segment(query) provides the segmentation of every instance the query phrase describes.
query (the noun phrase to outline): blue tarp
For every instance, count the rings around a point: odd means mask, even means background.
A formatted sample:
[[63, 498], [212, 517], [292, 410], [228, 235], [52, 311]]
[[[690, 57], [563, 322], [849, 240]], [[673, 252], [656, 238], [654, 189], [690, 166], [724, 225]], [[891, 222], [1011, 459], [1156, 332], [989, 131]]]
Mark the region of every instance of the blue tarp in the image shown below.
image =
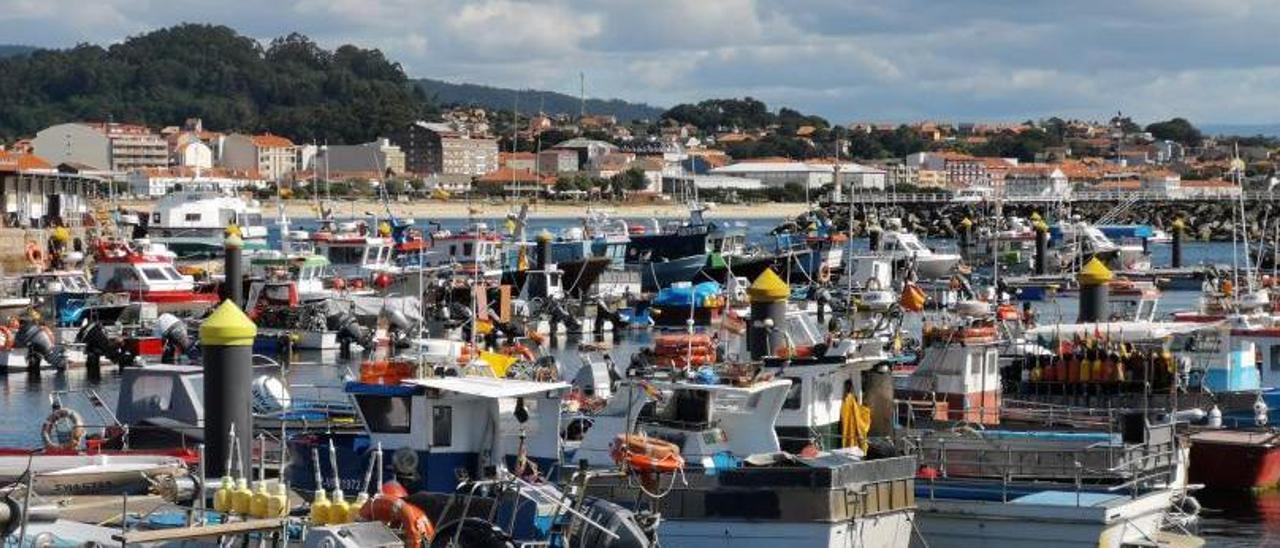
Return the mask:
[[669, 287], [661, 290], [652, 302], [653, 306], [676, 307], [701, 306], [708, 297], [720, 295], [722, 291], [720, 284], [713, 281], [709, 281], [690, 286]]

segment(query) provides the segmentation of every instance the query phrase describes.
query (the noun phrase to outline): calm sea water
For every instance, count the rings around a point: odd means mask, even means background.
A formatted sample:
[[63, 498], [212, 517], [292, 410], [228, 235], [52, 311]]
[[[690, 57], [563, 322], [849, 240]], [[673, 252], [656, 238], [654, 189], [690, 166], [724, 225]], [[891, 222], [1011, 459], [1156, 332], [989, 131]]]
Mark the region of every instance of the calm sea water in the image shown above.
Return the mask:
[[[47, 373], [35, 378], [22, 374], [0, 376], [0, 412], [4, 418], [0, 423], [0, 446], [37, 447], [40, 443], [40, 424], [50, 411], [50, 393], [62, 391], [94, 390], [109, 404], [114, 403], [118, 393], [120, 378], [112, 368], [105, 368], [101, 379], [91, 382], [83, 370], [72, 370], [62, 374]], [[1280, 543], [1280, 493], [1251, 496], [1204, 493], [1198, 496], [1205, 508], [1198, 532], [1213, 546], [1251, 546]], [[294, 397], [310, 397], [336, 393], [351, 364], [340, 363], [335, 354], [317, 353], [303, 353], [300, 360], [288, 373], [289, 381], [295, 386]], [[1184, 249], [1184, 262], [1189, 264], [1203, 262], [1230, 264], [1232, 255], [1231, 243], [1188, 243]], [[1077, 302], [1071, 298], [1063, 297], [1053, 301], [1035, 304], [1042, 323], [1055, 321], [1061, 317], [1070, 321], [1075, 317]], [[778, 223], [779, 219], [716, 220], [731, 227], [745, 230], [749, 241], [759, 241]], [[1162, 314], [1192, 306], [1197, 296], [1195, 292], [1166, 292], [1160, 306]], [[629, 343], [625, 341], [612, 350], [616, 362], [625, 363], [633, 349], [648, 342], [648, 334], [637, 334]], [[545, 229], [554, 233], [574, 224], [573, 220], [550, 220], [534, 219], [529, 224], [529, 234], [535, 234]], [[1168, 265], [1170, 251], [1168, 246], [1152, 246], [1153, 265]], [[68, 397], [67, 404], [86, 413], [86, 422], [96, 422], [83, 401]], [[564, 360], [577, 361], [572, 341], [565, 341], [568, 346], [559, 352]], [[453, 220], [441, 223], [446, 228], [455, 230], [466, 226], [466, 221]], [[304, 229], [314, 226], [312, 221], [300, 220], [293, 226]], [[490, 227], [501, 228], [502, 219], [487, 219]], [[647, 219], [632, 219], [638, 223], [651, 224]], [[930, 242], [948, 247], [950, 242]], [[272, 238], [278, 237], [273, 228]], [[866, 246], [864, 241], [854, 244]]]

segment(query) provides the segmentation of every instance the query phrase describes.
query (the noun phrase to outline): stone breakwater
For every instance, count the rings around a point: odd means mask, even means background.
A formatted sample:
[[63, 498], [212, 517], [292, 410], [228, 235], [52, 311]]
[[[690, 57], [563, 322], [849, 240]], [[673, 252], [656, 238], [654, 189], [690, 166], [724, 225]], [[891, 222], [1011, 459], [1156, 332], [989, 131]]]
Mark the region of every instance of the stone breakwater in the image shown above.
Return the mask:
[[[1114, 216], [1110, 224], [1144, 224], [1168, 231], [1175, 219], [1182, 219], [1186, 225], [1188, 238], [1205, 241], [1230, 241], [1239, 218], [1240, 204], [1235, 200], [1197, 202], [1138, 202]], [[916, 233], [938, 238], [957, 238], [963, 218], [971, 219], [976, 229], [993, 226], [997, 218], [994, 204], [922, 203], [887, 205], [854, 204], [853, 231], [855, 236], [866, 236], [867, 218], [877, 219], [900, 218], [904, 226]], [[1077, 215], [1084, 220], [1097, 220], [1112, 211], [1118, 205], [1113, 202], [1080, 202], [1060, 207], [1054, 204], [1004, 204], [1001, 214], [1005, 217], [1028, 217], [1034, 212], [1051, 219], [1058, 219], [1068, 215]], [[1250, 240], [1274, 240], [1280, 225], [1280, 209], [1275, 202], [1251, 201], [1244, 205]], [[826, 211], [842, 231], [848, 228], [849, 205], [827, 205]]]

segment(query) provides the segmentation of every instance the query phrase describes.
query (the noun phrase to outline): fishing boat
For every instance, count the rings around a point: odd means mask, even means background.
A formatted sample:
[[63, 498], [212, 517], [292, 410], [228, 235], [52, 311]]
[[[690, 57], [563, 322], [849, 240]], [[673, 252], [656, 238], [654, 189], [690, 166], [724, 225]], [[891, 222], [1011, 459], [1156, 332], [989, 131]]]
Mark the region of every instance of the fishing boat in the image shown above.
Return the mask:
[[316, 230], [310, 233], [310, 241], [316, 253], [327, 260], [334, 276], [347, 280], [358, 286], [362, 286], [377, 275], [394, 273], [399, 270], [393, 259], [396, 244], [390, 235], [390, 225], [371, 226], [370, 222], [361, 220], [346, 222], [326, 221]]
[[147, 234], [150, 239], [165, 246], [182, 258], [204, 258], [221, 256], [224, 248], [225, 231], [229, 225], [237, 225], [245, 250], [265, 249], [267, 245], [267, 228], [263, 221], [262, 209], [258, 202], [212, 190], [193, 189], [172, 192], [162, 197], [156, 205], [146, 226]]
[[194, 278], [178, 272], [174, 265], [174, 255], [162, 244], [147, 242], [129, 243], [118, 241], [100, 243], [95, 254], [93, 285], [99, 290], [108, 293], [126, 293], [133, 301], [153, 303], [162, 311], [200, 312], [220, 301], [216, 292], [205, 289], [197, 290]]
[[186, 465], [182, 459], [175, 456], [126, 454], [80, 454], [76, 455], [54, 454], [32, 458], [26, 455], [0, 455], [0, 484], [9, 484], [17, 482], [29, 471], [34, 475], [33, 492], [44, 496], [55, 496], [105, 494], [118, 495], [123, 493], [134, 494], [146, 493], [151, 487], [151, 482], [162, 475], [181, 476], [187, 473]]
[[[662, 516], [657, 532], [663, 546], [704, 546], [721, 543], [747, 547], [792, 544], [799, 546], [907, 546], [911, 537], [915, 461], [910, 457], [867, 458], [859, 449], [841, 449], [798, 456], [782, 452], [773, 426], [788, 396], [791, 381], [783, 379], [742, 383], [669, 380], [635, 378], [622, 380], [604, 408], [590, 415], [590, 425], [579, 442], [567, 441], [566, 460], [594, 468], [631, 470], [627, 476], [596, 480], [586, 486], [586, 492], [634, 509], [650, 509]], [[663, 457], [628, 457], [630, 444], [654, 446]], [[681, 444], [663, 445], [677, 439]]]
[[361, 379], [347, 383], [343, 391], [353, 399], [364, 429], [358, 433], [296, 436], [290, 443], [289, 483], [296, 489], [315, 490], [315, 469], [310, 460], [313, 448], [327, 458], [330, 438], [335, 442], [340, 482], [344, 489], [357, 490], [364, 471], [360, 463], [371, 448], [381, 445], [392, 476], [411, 491], [451, 492], [458, 486], [457, 472], [472, 478], [487, 478], [486, 469], [492, 466], [510, 466], [519, 451], [542, 470], [549, 470], [559, 461], [560, 395], [569, 385], [558, 382], [540, 382], [490, 377], [417, 377], [415, 363], [397, 367], [362, 367]]
[[698, 281], [697, 276], [708, 263], [709, 254], [716, 253], [732, 255], [732, 251], [727, 251], [725, 245], [727, 241], [733, 247], [734, 242], [741, 243], [741, 238], [732, 238], [737, 233], [727, 232], [714, 223], [706, 221], [703, 216], [706, 209], [696, 204], [690, 208], [690, 219], [686, 222], [669, 226], [660, 232], [631, 235], [626, 252], [627, 269], [640, 272], [644, 291], [656, 291], [675, 282]]
[[959, 254], [936, 252], [923, 244], [916, 235], [900, 228], [894, 228], [892, 224], [883, 232], [878, 253], [885, 254], [893, 258], [896, 264], [911, 264], [921, 279], [933, 279], [946, 278], [961, 260]]

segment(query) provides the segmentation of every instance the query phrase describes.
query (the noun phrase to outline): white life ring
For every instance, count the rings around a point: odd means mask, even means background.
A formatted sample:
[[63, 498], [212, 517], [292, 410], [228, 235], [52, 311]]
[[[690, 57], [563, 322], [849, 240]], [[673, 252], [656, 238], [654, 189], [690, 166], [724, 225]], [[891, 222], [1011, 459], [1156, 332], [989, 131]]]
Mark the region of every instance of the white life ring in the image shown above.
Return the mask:
[[[68, 450], [78, 448], [85, 435], [84, 421], [80, 414], [73, 410], [65, 407], [54, 410], [45, 420], [42, 427], [42, 435], [46, 449], [59, 449]], [[68, 430], [70, 434], [67, 439], [63, 440], [58, 439], [59, 424], [68, 422], [70, 426]]]

